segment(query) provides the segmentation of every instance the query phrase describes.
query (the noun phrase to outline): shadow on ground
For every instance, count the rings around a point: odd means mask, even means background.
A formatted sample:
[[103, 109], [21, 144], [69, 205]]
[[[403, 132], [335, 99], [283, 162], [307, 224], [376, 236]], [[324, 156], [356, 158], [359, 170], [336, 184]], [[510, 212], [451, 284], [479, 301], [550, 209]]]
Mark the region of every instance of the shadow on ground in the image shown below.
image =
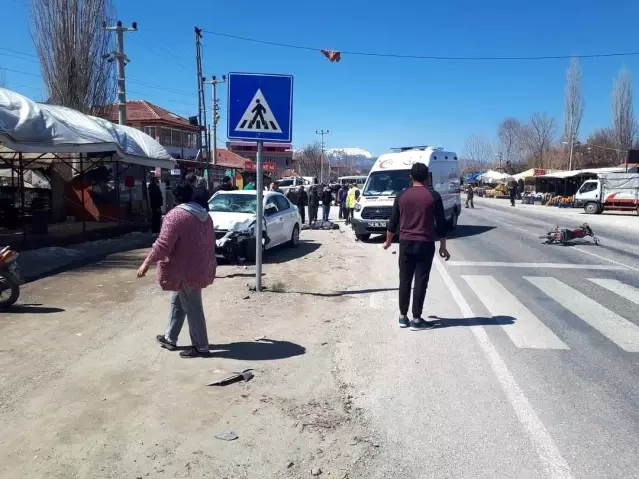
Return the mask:
[[[292, 342], [272, 340], [267, 338], [259, 341], [245, 342], [236, 342], [225, 344], [210, 344], [211, 358], [220, 358], [250, 361], [261, 361], [285, 359], [305, 354], [306, 350], [304, 347]], [[185, 350], [189, 348], [188, 346], [182, 346], [177, 348], [179, 350]]]
[[5, 310], [0, 310], [0, 313], [5, 314], [47, 314], [63, 312], [66, 310], [60, 308], [43, 306], [42, 304], [16, 304], [11, 307]]
[[477, 317], [469, 318], [443, 318], [433, 315], [427, 317], [435, 323], [435, 328], [437, 329], [442, 328], [466, 326], [464, 327], [473, 326], [494, 326], [511, 325], [515, 323], [516, 319], [510, 316]]
[[277, 264], [290, 261], [304, 257], [314, 252], [320, 248], [321, 244], [314, 241], [305, 240], [300, 242], [297, 247], [293, 248], [288, 247], [285, 245], [279, 246], [271, 250], [267, 251], [263, 259], [264, 264]]
[[348, 290], [329, 292], [315, 292], [293, 291], [282, 293], [285, 294], [296, 294], [313, 296], [320, 297], [335, 297], [355, 295], [359, 295], [391, 291], [396, 291], [399, 289], [396, 287], [394, 288], [380, 288], [357, 290]]
[[496, 226], [474, 225], [470, 225], [458, 224], [457, 228], [453, 231], [449, 231], [448, 236], [449, 239], [461, 238], [474, 236], [486, 233], [496, 228]]

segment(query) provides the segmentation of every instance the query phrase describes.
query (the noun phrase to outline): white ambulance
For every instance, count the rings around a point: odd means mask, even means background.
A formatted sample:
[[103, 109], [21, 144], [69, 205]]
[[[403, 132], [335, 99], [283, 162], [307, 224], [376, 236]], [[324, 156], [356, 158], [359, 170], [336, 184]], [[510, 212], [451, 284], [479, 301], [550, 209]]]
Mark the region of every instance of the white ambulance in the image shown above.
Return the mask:
[[395, 197], [410, 185], [409, 172], [414, 162], [422, 163], [429, 167], [430, 184], [442, 197], [446, 218], [450, 229], [455, 229], [461, 212], [460, 171], [457, 154], [440, 148], [427, 146], [413, 146], [394, 149], [390, 152], [379, 157], [370, 172], [355, 208], [352, 226], [358, 239], [365, 241], [373, 234], [385, 234], [388, 222], [390, 218]]

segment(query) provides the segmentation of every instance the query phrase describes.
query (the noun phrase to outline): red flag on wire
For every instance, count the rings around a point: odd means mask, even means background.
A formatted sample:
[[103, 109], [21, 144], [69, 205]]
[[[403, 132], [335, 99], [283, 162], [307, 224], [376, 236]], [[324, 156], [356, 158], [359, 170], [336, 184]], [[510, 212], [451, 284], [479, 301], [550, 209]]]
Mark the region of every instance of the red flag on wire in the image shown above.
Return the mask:
[[337, 51], [329, 50], [321, 49], [323, 50], [320, 50], [323, 55], [332, 62], [338, 63], [341, 59], [341, 52]]

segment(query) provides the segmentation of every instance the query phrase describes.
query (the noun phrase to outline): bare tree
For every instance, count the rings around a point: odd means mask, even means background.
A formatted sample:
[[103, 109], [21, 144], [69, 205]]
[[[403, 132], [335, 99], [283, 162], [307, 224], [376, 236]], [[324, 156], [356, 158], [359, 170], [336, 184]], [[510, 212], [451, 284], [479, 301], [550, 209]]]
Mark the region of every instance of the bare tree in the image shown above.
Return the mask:
[[566, 73], [565, 100], [564, 99], [565, 106], [564, 141], [568, 142], [569, 154], [569, 159], [568, 164], [571, 169], [574, 145], [577, 139], [584, 110], [584, 100], [581, 93], [581, 71], [577, 58], [572, 58]]
[[[322, 165], [322, 150], [320, 142], [316, 142], [308, 145], [296, 153], [293, 160], [296, 165], [296, 169], [297, 173], [303, 176], [308, 176], [315, 177], [319, 179], [321, 175]], [[326, 173], [327, 171], [327, 165], [324, 158], [324, 167]]]
[[585, 145], [580, 145], [576, 150], [580, 168], [591, 168], [615, 166], [619, 165], [615, 137], [612, 129], [607, 128], [596, 130], [590, 134]]
[[546, 113], [534, 113], [529, 122], [525, 127], [522, 133], [522, 138], [525, 145], [531, 153], [534, 167], [545, 168], [544, 158], [550, 147], [557, 133], [557, 126], [555, 120]]
[[637, 124], [634, 116], [633, 103], [633, 88], [631, 74], [625, 67], [620, 72], [618, 78], [615, 80], [612, 93], [612, 127], [617, 153], [617, 161], [623, 161], [628, 150], [631, 149], [637, 132]]
[[521, 160], [521, 144], [522, 124], [515, 118], [506, 118], [499, 124], [498, 131], [498, 136], [500, 144], [500, 150], [502, 154], [502, 159], [505, 163], [505, 165], [511, 165], [519, 163]]
[[489, 141], [483, 137], [475, 135], [471, 135], [466, 142], [464, 150], [465, 161], [468, 167], [479, 169], [483, 169], [488, 164], [492, 163], [493, 150]]
[[111, 0], [32, 0], [30, 32], [40, 60], [42, 75], [50, 103], [65, 106], [88, 113], [94, 108], [111, 104], [115, 98], [115, 81], [112, 72], [113, 64], [106, 61], [106, 57], [113, 49], [113, 40], [111, 34], [103, 29], [102, 24], [113, 16], [114, 12]]

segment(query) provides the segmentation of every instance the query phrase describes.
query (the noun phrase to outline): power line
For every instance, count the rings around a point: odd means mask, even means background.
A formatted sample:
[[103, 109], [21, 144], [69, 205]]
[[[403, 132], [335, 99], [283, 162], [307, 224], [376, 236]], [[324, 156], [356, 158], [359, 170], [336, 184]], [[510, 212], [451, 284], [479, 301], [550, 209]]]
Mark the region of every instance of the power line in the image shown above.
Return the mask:
[[[474, 57], [468, 56], [445, 56], [400, 54], [338, 50], [343, 55], [393, 58], [404, 59], [413, 59], [443, 61], [537, 61], [567, 59], [576, 58], [581, 59], [598, 58], [617, 57], [638, 56], [639, 52], [619, 52], [573, 55], [555, 55], [533, 56], [478, 56]], [[249, 42], [262, 44], [272, 46], [316, 52], [322, 50], [321, 48], [313, 47], [302, 45], [283, 43], [264, 40], [229, 34], [207, 30], [202, 31], [214, 35]]]

